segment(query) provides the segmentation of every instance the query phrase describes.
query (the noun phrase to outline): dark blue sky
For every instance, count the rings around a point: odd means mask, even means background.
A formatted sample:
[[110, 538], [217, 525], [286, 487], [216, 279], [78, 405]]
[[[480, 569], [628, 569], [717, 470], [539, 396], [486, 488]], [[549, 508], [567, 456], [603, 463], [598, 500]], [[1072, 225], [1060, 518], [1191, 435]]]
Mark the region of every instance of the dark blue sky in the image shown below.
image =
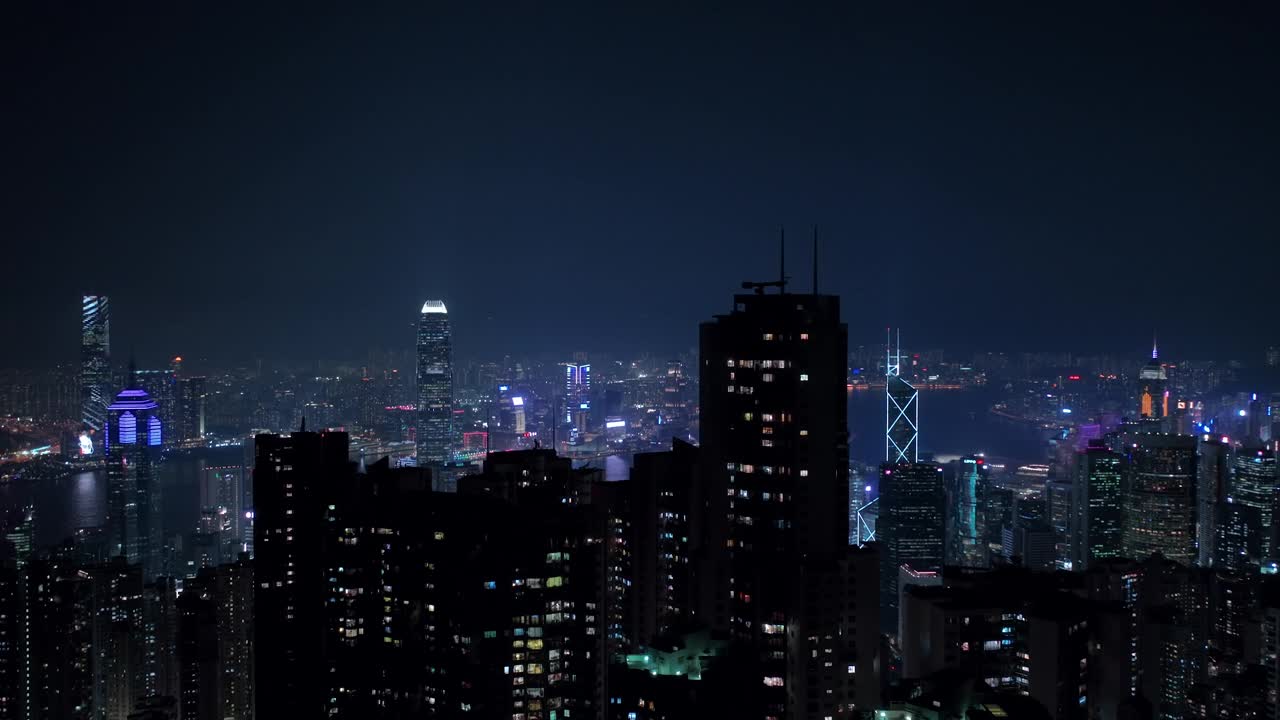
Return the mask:
[[789, 226], [795, 279], [808, 289], [809, 226], [823, 228], [822, 289], [841, 293], [852, 344], [877, 343], [884, 325], [903, 325], [913, 345], [1005, 349], [1141, 349], [1157, 326], [1167, 355], [1224, 356], [1279, 342], [1274, 329], [1280, 178], [1280, 14], [1273, 4], [1061, 4], [1055, 9], [991, 3], [834, 3], [811, 7], [689, 3], [416, 3], [380, 11], [212, 2], [89, 7], [33, 2], [6, 9], [2, 26], [0, 224], [4, 239], [0, 366], [75, 359], [79, 293], [94, 290], [112, 295], [115, 351], [134, 347], [144, 365], [168, 355], [342, 357], [411, 343], [416, 310], [427, 297], [448, 300], [460, 353], [681, 348], [695, 344], [697, 322], [725, 309], [740, 281], [775, 275], [777, 226]]

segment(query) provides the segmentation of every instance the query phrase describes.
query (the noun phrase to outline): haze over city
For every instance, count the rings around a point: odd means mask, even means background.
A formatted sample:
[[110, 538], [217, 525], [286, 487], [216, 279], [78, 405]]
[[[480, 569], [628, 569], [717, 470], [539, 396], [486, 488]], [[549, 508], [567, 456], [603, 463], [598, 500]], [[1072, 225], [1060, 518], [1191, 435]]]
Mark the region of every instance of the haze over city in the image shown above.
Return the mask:
[[291, 3], [22, 3], [0, 20], [0, 233], [0, 711], [0, 720], [428, 720], [1280, 720], [1280, 340], [1276, 320], [1280, 178], [1280, 7], [1264, 3], [1049, 6], [1007, 3], [793, 4], [421, 3], [372, 7]]
[[120, 342], [154, 363], [176, 352], [230, 362], [261, 355], [298, 362], [412, 345], [413, 308], [427, 295], [452, 301], [463, 356], [584, 344], [601, 351], [691, 348], [694, 325], [742, 280], [773, 275], [778, 227], [793, 230], [795, 267], [807, 264], [810, 226], [822, 228], [825, 290], [844, 297], [854, 344], [874, 343], [884, 325], [908, 325], [931, 345], [959, 349], [1137, 351], [1157, 326], [1170, 352], [1190, 357], [1263, 350], [1255, 313], [1271, 300], [1267, 281], [1227, 279], [1240, 269], [1277, 264], [1276, 137], [1277, 12], [1268, 5], [1058, 8], [1019, 5], [902, 7], [859, 4], [715, 9], [704, 6], [511, 5], [502, 8], [442, 3], [379, 9], [194, 4], [83, 8], [22, 2], [5, 22], [3, 73], [12, 93], [2, 118], [6, 160], [0, 171], [8, 280], [0, 290], [11, 340], [0, 349], [0, 365], [51, 364], [75, 353], [76, 294], [93, 291], [114, 297]]

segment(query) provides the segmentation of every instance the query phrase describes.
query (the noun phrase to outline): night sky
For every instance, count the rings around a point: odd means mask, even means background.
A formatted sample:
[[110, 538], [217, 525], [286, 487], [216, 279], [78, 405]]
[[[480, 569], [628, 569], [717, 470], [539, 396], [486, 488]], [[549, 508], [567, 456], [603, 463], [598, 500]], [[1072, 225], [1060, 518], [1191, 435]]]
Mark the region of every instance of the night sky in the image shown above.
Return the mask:
[[113, 349], [154, 365], [172, 353], [231, 360], [262, 355], [294, 359], [362, 357], [370, 347], [408, 348], [423, 299], [448, 301], [458, 354], [686, 349], [696, 344], [698, 322], [726, 309], [741, 280], [775, 276], [777, 227], [787, 225], [795, 287], [809, 289], [809, 227], [819, 224], [823, 240], [822, 289], [841, 294], [852, 345], [878, 343], [887, 324], [902, 325], [910, 345], [962, 349], [1140, 351], [1158, 327], [1166, 356], [1254, 358], [1274, 342], [1280, 231], [1280, 14], [1275, 3], [1158, 4], [1121, 10], [1110, 3], [1058, 3], [1055, 10], [989, 3], [853, 3], [744, 9], [744, 3], [413, 3], [382, 11], [214, 2], [110, 3], [21, 2], [0, 10], [0, 231], [4, 236], [0, 367], [77, 360], [79, 294], [96, 290], [113, 297]]

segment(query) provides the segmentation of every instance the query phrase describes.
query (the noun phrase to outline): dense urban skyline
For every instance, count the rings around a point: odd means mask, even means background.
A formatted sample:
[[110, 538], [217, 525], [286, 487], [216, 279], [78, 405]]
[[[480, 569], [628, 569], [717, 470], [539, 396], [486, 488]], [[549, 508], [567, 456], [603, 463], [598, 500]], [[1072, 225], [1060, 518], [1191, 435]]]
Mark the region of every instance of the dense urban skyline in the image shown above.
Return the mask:
[[1274, 324], [1279, 238], [1280, 8], [1264, 4], [1052, 7], [1006, 4], [757, 6], [554, 5], [285, 8], [234, 3], [119, 6], [22, 5], [0, 22], [0, 78], [11, 91], [0, 119], [4, 339], [0, 349], [0, 720], [693, 720], [1280, 720], [1280, 339]]
[[[695, 322], [741, 280], [774, 274], [778, 226], [792, 230], [792, 265], [807, 267], [809, 227], [819, 224], [823, 238], [823, 290], [843, 297], [852, 339], [901, 324], [939, 347], [992, 344], [1008, 349], [1127, 348], [1158, 326], [1173, 356], [1261, 350], [1252, 310], [1270, 301], [1266, 282], [1189, 282], [1187, 266], [1270, 267], [1277, 261], [1277, 96], [1265, 90], [1278, 71], [1277, 10], [1268, 5], [1071, 8], [880, 7], [739, 9], [728, 14], [693, 8], [516, 7], [492, 15], [474, 7], [432, 5], [386, 14], [239, 6], [82, 8], [30, 4], [6, 21], [4, 77], [14, 93], [2, 119], [7, 161], [0, 173], [8, 266], [59, 268], [55, 273], [14, 272], [0, 290], [9, 334], [0, 365], [46, 364], [74, 354], [75, 339], [62, 333], [81, 293], [109, 294], [119, 323], [117, 345], [159, 358], [176, 351], [224, 359], [258, 355], [302, 359], [330, 352], [335, 339], [351, 349], [412, 346], [414, 311], [424, 297], [441, 297], [454, 309], [459, 355], [492, 354], [513, 345], [539, 351], [592, 338], [614, 350], [691, 347]], [[895, 268], [910, 259], [913, 293], [895, 293]]]

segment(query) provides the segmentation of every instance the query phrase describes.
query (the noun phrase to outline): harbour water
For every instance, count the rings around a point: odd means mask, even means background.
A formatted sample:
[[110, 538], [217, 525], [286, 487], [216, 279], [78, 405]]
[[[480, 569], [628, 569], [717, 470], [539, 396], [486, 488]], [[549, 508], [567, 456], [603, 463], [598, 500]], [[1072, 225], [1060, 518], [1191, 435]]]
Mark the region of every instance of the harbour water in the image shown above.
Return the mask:
[[[998, 398], [991, 389], [922, 391], [920, 399], [920, 451], [941, 457], [979, 452], [1018, 463], [1043, 461], [1046, 445], [1041, 430], [994, 416], [987, 411]], [[39, 545], [54, 544], [71, 535], [77, 528], [101, 526], [106, 511], [106, 484], [104, 471], [90, 471], [38, 482], [16, 482], [0, 487], [0, 506], [17, 509], [33, 501], [37, 509], [36, 538]], [[163, 496], [165, 535], [190, 531], [199, 518], [199, 484], [202, 471], [207, 465], [240, 463], [241, 450], [236, 448], [219, 451], [205, 451], [200, 455], [181, 455], [164, 460], [159, 470]], [[884, 459], [884, 396], [880, 391], [850, 391], [848, 399], [851, 461], [875, 465]], [[609, 480], [627, 479], [632, 457], [618, 454], [597, 462]]]

